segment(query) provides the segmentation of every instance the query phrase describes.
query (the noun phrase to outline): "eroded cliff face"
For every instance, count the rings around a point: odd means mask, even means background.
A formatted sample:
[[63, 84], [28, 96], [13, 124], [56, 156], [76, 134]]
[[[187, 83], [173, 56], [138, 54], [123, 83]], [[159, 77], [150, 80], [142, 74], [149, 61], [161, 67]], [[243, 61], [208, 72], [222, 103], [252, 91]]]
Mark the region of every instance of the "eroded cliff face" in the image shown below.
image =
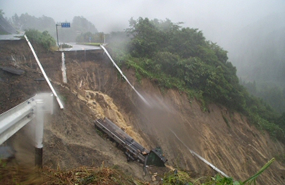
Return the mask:
[[[56, 110], [54, 114], [46, 119], [45, 127], [44, 164], [55, 167], [70, 168], [84, 165], [91, 166], [99, 166], [103, 164], [110, 166], [117, 165], [127, 172], [140, 178], [149, 179], [148, 175], [143, 177], [142, 165], [132, 162], [128, 163], [122, 151], [115, 147], [114, 143], [99, 135], [94, 126], [93, 121], [99, 118], [107, 117], [127, 132], [131, 136], [145, 147], [149, 149], [159, 146], [163, 149], [165, 156], [168, 160], [167, 164], [175, 168], [187, 170], [192, 174], [193, 178], [208, 175], [213, 175], [217, 173], [195, 156], [190, 153], [189, 149], [194, 151], [228, 175], [236, 179], [244, 180], [255, 173], [269, 160], [276, 155], [285, 153], [285, 146], [277, 141], [272, 141], [267, 133], [258, 130], [247, 122], [246, 117], [228, 110], [224, 107], [216, 105], [209, 105], [209, 112], [202, 112], [199, 103], [194, 99], [189, 100], [186, 95], [175, 90], [167, 90], [161, 91], [154, 82], [144, 79], [140, 82], [136, 80], [134, 71], [127, 69], [122, 69], [131, 82], [146, 99], [149, 104], [145, 104], [120, 76], [108, 59], [101, 51], [91, 51], [65, 52], [68, 84], [62, 83], [61, 64], [61, 52], [55, 52], [45, 53], [38, 50], [38, 56], [58, 93], [65, 104], [65, 109], [61, 110], [55, 106]], [[21, 76], [14, 76], [3, 71], [0, 72], [1, 94], [1, 113], [41, 91], [50, 91], [45, 81], [34, 81], [42, 76], [25, 41], [0, 42], [1, 66], [11, 66], [23, 69], [27, 72]], [[275, 161], [271, 167], [263, 173], [257, 181], [261, 184], [285, 184], [284, 176], [285, 172], [284, 164]], [[17, 134], [14, 139], [21, 136]]]

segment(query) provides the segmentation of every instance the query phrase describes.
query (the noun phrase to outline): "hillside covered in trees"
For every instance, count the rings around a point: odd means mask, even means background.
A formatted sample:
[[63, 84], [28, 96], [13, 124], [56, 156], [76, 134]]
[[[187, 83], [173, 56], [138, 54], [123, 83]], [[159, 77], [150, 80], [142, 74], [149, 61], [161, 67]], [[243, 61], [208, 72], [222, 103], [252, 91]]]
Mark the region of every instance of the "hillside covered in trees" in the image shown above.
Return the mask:
[[[228, 37], [228, 40], [232, 40], [233, 45], [226, 44], [226, 46], [231, 48], [231, 54], [230, 55], [231, 61], [239, 69], [236, 73], [241, 78], [239, 83], [243, 85], [250, 94], [260, 98], [273, 109], [281, 115], [285, 109], [285, 86], [283, 81], [284, 77], [284, 41], [284, 28], [281, 23], [282, 18], [274, 20], [274, 16], [270, 16], [262, 20], [258, 21], [254, 24], [250, 25], [239, 31], [231, 37]], [[59, 42], [79, 42], [83, 43], [90, 42], [104, 42], [104, 37], [105, 33], [98, 31], [95, 25], [82, 16], [75, 16], [71, 22], [71, 28], [65, 29], [58, 26]], [[18, 30], [36, 29], [42, 32], [47, 31], [56, 40], [56, 33], [55, 24], [57, 23], [53, 18], [45, 16], [37, 17], [25, 13], [20, 15], [15, 14], [10, 18], [5, 18]], [[157, 40], [158, 38], [151, 39], [157, 35], [148, 36], [152, 41], [147, 43], [149, 44], [147, 50], [152, 50], [153, 42]], [[118, 32], [112, 33], [113, 37], [118, 38], [118, 33], [122, 38], [123, 34]], [[177, 44], [181, 41], [178, 39], [172, 38]], [[259, 34], [255, 34], [257, 30], [261, 30]], [[213, 47], [218, 44], [211, 43]], [[168, 42], [167, 39], [162, 42]], [[180, 50], [178, 46], [176, 50]], [[202, 55], [201, 50], [199, 55]], [[110, 40], [108, 36], [108, 43]], [[164, 44], [161, 42], [160, 46]], [[3, 10], [1, 14], [4, 14]], [[179, 27], [179, 24], [175, 25]], [[237, 39], [241, 37], [243, 39]]]
[[[55, 39], [56, 37], [56, 24], [59, 24], [53, 18], [45, 16], [39, 17], [32, 16], [27, 13], [26, 13], [19, 16], [16, 14], [9, 19], [8, 19], [12, 26], [13, 25], [17, 30], [22, 31], [32, 29], [34, 29], [42, 32], [45, 31], [49, 32]], [[62, 28], [58, 25], [58, 32], [60, 40], [60, 42], [74, 42], [77, 38], [77, 36], [81, 42], [80, 38], [88, 33], [89, 35], [92, 34], [96, 34], [98, 31], [94, 25], [89, 21], [85, 18], [81, 16], [75, 16], [71, 22], [71, 27], [69, 28]]]
[[[215, 103], [223, 105], [229, 108], [233, 111], [238, 111], [249, 117], [252, 123], [263, 129], [267, 130], [274, 138], [278, 138], [284, 141], [285, 115], [282, 111], [276, 111], [276, 107], [283, 111], [283, 106], [284, 92], [277, 86], [272, 87], [258, 88], [255, 83], [245, 82], [240, 83], [237, 74], [236, 68], [228, 59], [227, 51], [215, 43], [206, 40], [202, 32], [197, 29], [182, 27], [180, 23], [176, 24], [167, 19], [162, 21], [157, 19], [149, 20], [148, 18], [130, 19], [130, 27], [123, 32], [112, 32], [108, 38], [109, 43], [114, 55], [121, 65], [125, 65], [135, 68], [137, 77], [139, 80], [143, 77], [147, 77], [159, 85], [161, 89], [176, 88], [188, 94], [190, 100], [194, 98], [198, 99], [201, 103], [202, 110], [207, 111], [208, 103]], [[70, 29], [59, 28], [60, 42], [74, 41], [81, 42], [103, 42], [103, 33], [99, 33], [95, 26], [84, 17], [76, 16], [72, 20]], [[21, 30], [36, 29], [29, 32], [42, 31], [44, 36], [50, 34], [55, 38], [55, 22], [52, 18], [44, 16], [37, 18], [26, 13], [19, 16], [16, 14], [8, 20], [17, 30]], [[45, 37], [50, 41], [53, 39]], [[48, 47], [52, 43], [47, 43]], [[122, 48], [123, 43], [126, 47]]]
[[185, 28], [179, 24], [175, 24], [168, 20], [150, 20], [147, 18], [139, 18], [138, 20], [130, 19], [130, 26], [124, 33], [130, 37], [123, 42], [126, 46], [124, 51], [118, 48], [116, 43], [111, 43], [110, 48], [112, 48], [113, 53], [120, 65], [125, 65], [135, 69], [138, 81], [143, 77], [149, 78], [160, 86], [161, 89], [175, 88], [182, 92], [188, 93], [190, 102], [192, 97], [198, 99], [201, 103], [201, 108], [205, 111], [209, 111], [206, 106], [211, 103], [219, 104], [227, 107], [232, 111], [237, 111], [247, 116], [252, 124], [254, 124], [261, 129], [267, 130], [273, 138], [278, 138], [285, 143], [284, 129], [285, 131], [284, 113], [282, 116], [271, 108], [270, 106], [260, 99], [250, 95], [246, 89], [240, 84], [236, 72], [236, 68], [228, 60], [227, 51], [216, 44], [206, 40], [201, 31], [197, 29]]
[[285, 75], [284, 71], [285, 67], [285, 37], [284, 12], [279, 14], [277, 13], [263, 17], [252, 23], [236, 31], [224, 39], [228, 41], [228, 43], [224, 43], [225, 47], [230, 50], [229, 57], [231, 61], [238, 69], [237, 74], [241, 80], [242, 85], [244, 85], [251, 94], [261, 98], [274, 109], [278, 112], [281, 113], [285, 111]]
[[[252, 123], [261, 129], [267, 130], [274, 139], [276, 138], [280, 140], [284, 143], [284, 118], [260, 100], [248, 94], [244, 87], [240, 85], [236, 73], [236, 68], [228, 60], [227, 51], [216, 44], [206, 40], [202, 32], [198, 29], [184, 28], [179, 24], [175, 24], [168, 20], [150, 20], [146, 18], [140, 18], [137, 20], [131, 19], [129, 28], [124, 32], [111, 33], [109, 48], [113, 51], [113, 55], [121, 66], [132, 68], [139, 82], [143, 78], [149, 78], [152, 82], [160, 87], [161, 93], [170, 88], [179, 90], [180, 93], [187, 94], [190, 104], [194, 97], [201, 103], [201, 109], [206, 112], [212, 111], [209, 107], [212, 103], [225, 106], [232, 112], [237, 111], [248, 117]], [[36, 36], [31, 41], [43, 45], [45, 49], [49, 48], [44, 46], [47, 43], [55, 43], [46, 30], [40, 34], [34, 30], [26, 32], [29, 38]], [[229, 125], [226, 120], [229, 118], [224, 117], [224, 121]], [[120, 47], [125, 44], [124, 50]], [[74, 133], [79, 131], [76, 128]], [[223, 127], [217, 127], [218, 130]], [[74, 72], [80, 71], [76, 69]], [[84, 74], [87, 72], [82, 70]], [[95, 134], [91, 134], [93, 138]]]

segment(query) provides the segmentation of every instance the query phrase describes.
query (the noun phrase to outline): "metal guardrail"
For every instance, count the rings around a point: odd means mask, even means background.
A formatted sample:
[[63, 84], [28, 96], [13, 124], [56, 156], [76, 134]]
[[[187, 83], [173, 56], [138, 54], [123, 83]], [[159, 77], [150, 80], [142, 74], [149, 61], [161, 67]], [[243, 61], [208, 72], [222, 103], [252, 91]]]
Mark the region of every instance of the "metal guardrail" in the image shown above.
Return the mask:
[[[127, 134], [120, 128], [108, 119], [106, 118], [104, 118], [104, 120], [99, 119], [94, 122], [97, 127], [99, 128], [108, 135], [109, 135], [109, 137], [113, 139], [126, 150], [125, 153], [126, 154], [128, 159], [137, 160], [138, 160], [143, 163], [145, 160], [145, 155], [147, 154], [150, 152], [138, 143], [131, 137]], [[144, 156], [143, 153], [145, 154]]]
[[[38, 116], [39, 112], [47, 111], [53, 113], [53, 97], [51, 93], [41, 93], [43, 94], [38, 94], [35, 96], [25, 101], [0, 115], [0, 145], [3, 143], [28, 123], [33, 120], [38, 119], [36, 120], [38, 123], [39, 119], [44, 119], [43, 115]], [[35, 132], [39, 132], [38, 128]], [[40, 143], [36, 145], [40, 146]], [[39, 143], [41, 142], [36, 142]]]
[[35, 116], [34, 112], [36, 104], [35, 100], [34, 98], [30, 98], [24, 102], [4, 113], [0, 115], [0, 144], [1, 144], [11, 137], [13, 135], [24, 126], [32, 120]]
[[31, 122], [35, 132], [34, 136], [35, 144], [34, 142], [35, 148], [35, 164], [40, 167], [42, 167], [43, 142], [44, 120], [44, 113], [49, 112], [53, 115], [53, 94], [49, 93], [42, 93], [37, 95], [25, 101], [11, 109], [5, 112], [0, 115], [0, 145], [2, 144], [17, 132], [23, 127], [30, 122]]
[[115, 141], [118, 145], [124, 152], [127, 157], [128, 162], [129, 161], [131, 160], [140, 162], [144, 164], [144, 170], [146, 174], [146, 169], [147, 165], [152, 165], [160, 167], [164, 167], [167, 160], [163, 155], [160, 147], [156, 147], [156, 148], [149, 151], [142, 146], [126, 133], [119, 127], [110, 120], [109, 119], [105, 117], [104, 120], [100, 119], [98, 119], [94, 122], [95, 126], [108, 135], [111, 139]]

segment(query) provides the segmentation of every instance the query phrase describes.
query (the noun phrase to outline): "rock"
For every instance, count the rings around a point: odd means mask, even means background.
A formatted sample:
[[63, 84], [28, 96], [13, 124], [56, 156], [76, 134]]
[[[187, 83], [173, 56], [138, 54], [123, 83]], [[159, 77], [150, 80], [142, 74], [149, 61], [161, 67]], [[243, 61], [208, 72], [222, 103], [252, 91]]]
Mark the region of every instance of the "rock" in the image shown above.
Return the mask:
[[157, 180], [156, 179], [157, 173], [154, 173], [152, 176], [152, 180], [153, 182]]
[[14, 151], [11, 147], [7, 146], [1, 146], [0, 149], [0, 159], [3, 160], [7, 160], [11, 159], [15, 157], [15, 149]]
[[21, 75], [25, 73], [25, 71], [23, 70], [10, 67], [1, 67], [1, 69], [7, 72], [17, 75]]

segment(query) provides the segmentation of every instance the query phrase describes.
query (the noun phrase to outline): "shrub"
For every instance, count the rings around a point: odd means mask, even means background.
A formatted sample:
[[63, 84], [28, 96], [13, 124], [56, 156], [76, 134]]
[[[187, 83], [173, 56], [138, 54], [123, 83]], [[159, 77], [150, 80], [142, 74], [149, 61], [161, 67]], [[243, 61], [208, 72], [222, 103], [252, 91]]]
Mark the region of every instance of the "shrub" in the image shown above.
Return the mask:
[[33, 43], [41, 45], [45, 50], [50, 50], [51, 48], [51, 47], [56, 45], [56, 43], [53, 37], [46, 31], [42, 32], [42, 33], [37, 30], [31, 29], [28, 30], [27, 29], [25, 33], [29, 40]]

